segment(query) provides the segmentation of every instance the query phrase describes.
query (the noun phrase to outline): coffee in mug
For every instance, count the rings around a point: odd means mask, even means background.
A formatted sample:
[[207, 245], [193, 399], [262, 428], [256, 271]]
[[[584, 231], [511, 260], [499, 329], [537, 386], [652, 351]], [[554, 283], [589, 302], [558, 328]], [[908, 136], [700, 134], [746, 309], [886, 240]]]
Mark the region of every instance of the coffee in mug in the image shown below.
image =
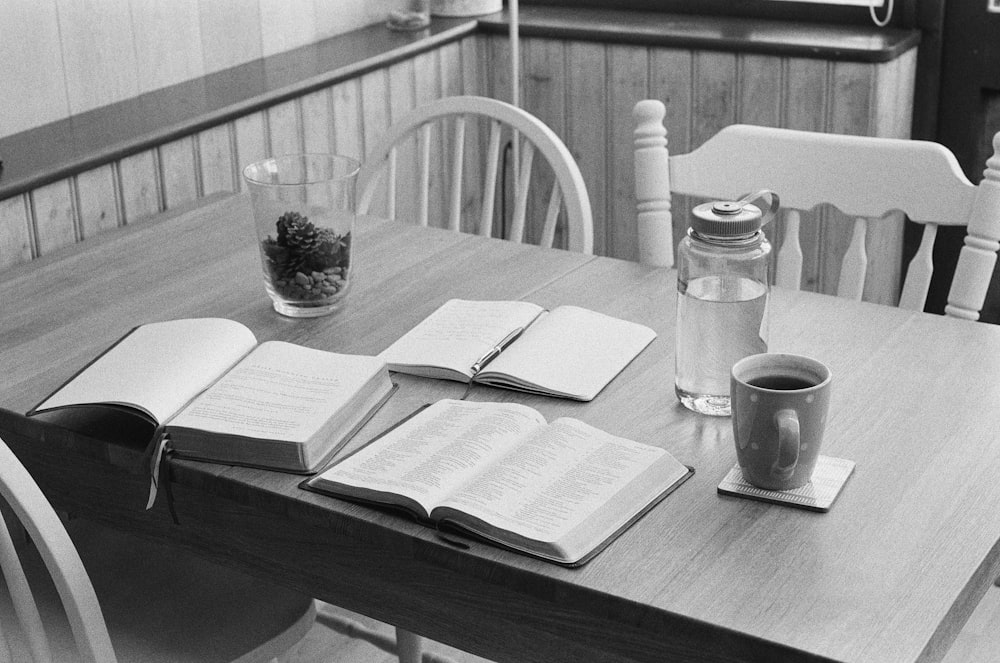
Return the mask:
[[822, 443], [830, 396], [831, 372], [823, 363], [811, 358], [792, 354], [764, 353], [748, 356], [733, 365], [731, 375], [732, 422], [738, 462], [745, 479], [754, 486], [770, 490], [789, 490], [803, 486], [810, 481]]

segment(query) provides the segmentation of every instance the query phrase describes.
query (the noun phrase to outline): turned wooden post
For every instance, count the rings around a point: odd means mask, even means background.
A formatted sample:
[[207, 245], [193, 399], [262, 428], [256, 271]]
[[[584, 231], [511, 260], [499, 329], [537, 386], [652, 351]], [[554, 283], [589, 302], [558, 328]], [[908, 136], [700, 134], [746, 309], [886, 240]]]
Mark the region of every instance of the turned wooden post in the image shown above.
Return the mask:
[[666, 131], [664, 127], [665, 105], [657, 100], [644, 100], [637, 103], [633, 110], [634, 128], [634, 165], [635, 191], [638, 214], [637, 218], [639, 261], [644, 264], [673, 267], [673, 237], [670, 195], [669, 156], [667, 145]]
[[983, 179], [978, 188], [965, 238], [949, 293], [946, 313], [952, 316], [972, 320], [978, 319], [997, 260], [997, 252], [1000, 247], [1000, 131], [992, 137], [993, 154], [987, 161]]

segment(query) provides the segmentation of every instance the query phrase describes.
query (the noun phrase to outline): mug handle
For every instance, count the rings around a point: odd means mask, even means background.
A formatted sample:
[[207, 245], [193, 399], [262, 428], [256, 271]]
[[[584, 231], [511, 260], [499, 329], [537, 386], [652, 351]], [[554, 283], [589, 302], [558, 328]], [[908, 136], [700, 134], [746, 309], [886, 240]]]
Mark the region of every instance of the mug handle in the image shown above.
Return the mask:
[[[775, 420], [778, 430], [778, 455], [772, 467], [772, 474], [780, 476], [790, 476], [797, 465], [799, 455], [800, 427], [797, 412], [792, 409], [782, 409], [775, 414]], [[790, 457], [790, 463], [782, 464], [782, 460], [786, 455]]]

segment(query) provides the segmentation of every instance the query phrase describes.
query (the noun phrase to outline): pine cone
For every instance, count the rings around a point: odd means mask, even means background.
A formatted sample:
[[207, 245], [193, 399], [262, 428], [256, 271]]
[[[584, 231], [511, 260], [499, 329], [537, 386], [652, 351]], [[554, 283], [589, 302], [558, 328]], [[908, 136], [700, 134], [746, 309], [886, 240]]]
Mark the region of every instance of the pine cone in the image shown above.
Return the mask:
[[317, 243], [319, 234], [315, 226], [305, 217], [295, 212], [286, 212], [277, 220], [277, 239], [278, 243], [300, 253], [307, 253], [313, 250]]
[[300, 214], [290, 211], [280, 216], [276, 224], [277, 234], [277, 243], [282, 246], [287, 246], [287, 238], [290, 226], [295, 223], [300, 223], [302, 218]]

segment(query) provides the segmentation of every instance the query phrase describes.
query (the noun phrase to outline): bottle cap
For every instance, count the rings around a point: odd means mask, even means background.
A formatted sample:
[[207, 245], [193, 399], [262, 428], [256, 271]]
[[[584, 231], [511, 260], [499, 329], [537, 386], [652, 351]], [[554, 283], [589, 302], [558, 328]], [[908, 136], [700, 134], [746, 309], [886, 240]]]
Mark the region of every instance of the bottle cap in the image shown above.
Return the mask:
[[[774, 217], [779, 205], [778, 195], [766, 189], [736, 201], [718, 201], [705, 203], [697, 206], [693, 209], [692, 229], [699, 234], [720, 237], [736, 237], [752, 235]], [[764, 210], [755, 203], [767, 202], [766, 219]]]
[[715, 201], [695, 206], [691, 223], [693, 230], [699, 234], [724, 237], [733, 237], [751, 235], [762, 227], [762, 211], [752, 204], [741, 204], [730, 201]]

